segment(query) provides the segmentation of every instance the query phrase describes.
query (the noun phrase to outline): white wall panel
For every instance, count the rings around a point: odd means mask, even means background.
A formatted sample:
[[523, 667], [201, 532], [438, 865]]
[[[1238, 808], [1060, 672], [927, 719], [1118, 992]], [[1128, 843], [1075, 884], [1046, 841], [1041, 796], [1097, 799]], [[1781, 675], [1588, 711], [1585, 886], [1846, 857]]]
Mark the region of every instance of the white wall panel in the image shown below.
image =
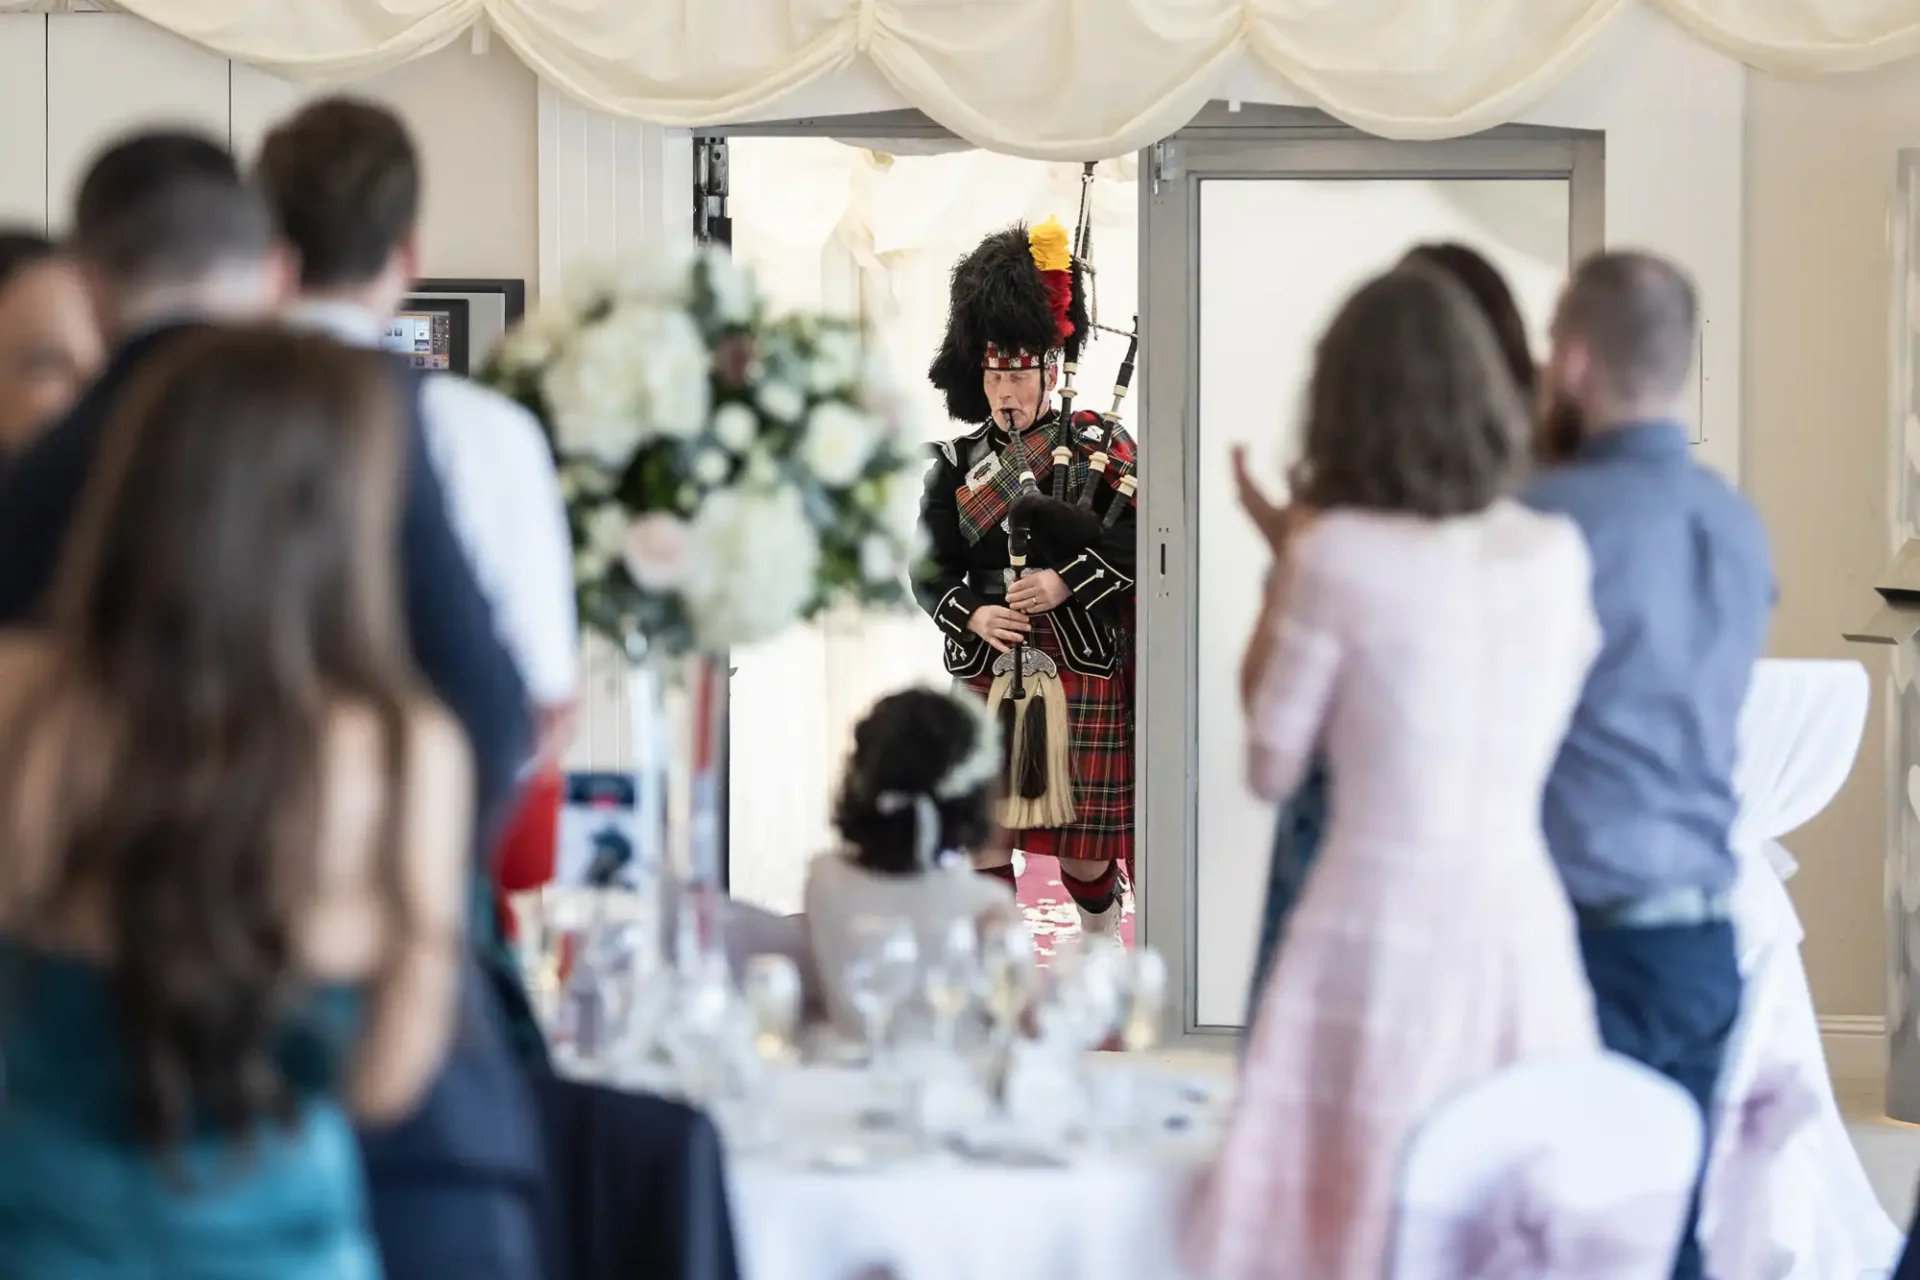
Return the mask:
[[46, 113], [46, 16], [37, 14], [0, 14], [0, 222], [44, 228], [47, 221]]
[[243, 166], [252, 166], [261, 142], [274, 125], [306, 103], [331, 91], [323, 86], [292, 83], [243, 63], [232, 63], [230, 75], [230, 111], [231, 145]]
[[223, 143], [229, 138], [229, 65], [226, 60], [196, 48], [137, 19], [121, 15], [78, 13], [47, 18], [45, 73], [46, 95], [46, 185], [52, 226], [64, 229], [79, 181], [98, 150], [126, 132], [139, 128], [188, 127], [204, 131]]

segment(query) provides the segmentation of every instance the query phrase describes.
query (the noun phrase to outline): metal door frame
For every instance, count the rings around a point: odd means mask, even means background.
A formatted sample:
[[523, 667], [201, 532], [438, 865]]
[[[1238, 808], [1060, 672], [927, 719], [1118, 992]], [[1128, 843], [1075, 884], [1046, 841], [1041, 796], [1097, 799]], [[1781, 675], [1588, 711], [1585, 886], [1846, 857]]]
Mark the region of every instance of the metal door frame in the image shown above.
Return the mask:
[[[1569, 183], [1569, 262], [1602, 246], [1604, 222], [1604, 142], [1600, 134], [1511, 125], [1466, 139], [1408, 143], [1374, 138], [1314, 112], [1287, 108], [1209, 108], [1186, 129], [1145, 153], [1140, 186], [1142, 441], [1140, 507], [1141, 664], [1137, 748], [1137, 835], [1141, 843], [1140, 933], [1166, 957], [1175, 998], [1167, 1020], [1174, 1044], [1219, 1048], [1242, 1032], [1239, 1026], [1198, 1022], [1198, 852], [1197, 721], [1199, 379], [1199, 217], [1201, 183], [1212, 180], [1260, 179], [1562, 179]], [[1264, 895], [1263, 883], [1246, 886], [1249, 895]]]

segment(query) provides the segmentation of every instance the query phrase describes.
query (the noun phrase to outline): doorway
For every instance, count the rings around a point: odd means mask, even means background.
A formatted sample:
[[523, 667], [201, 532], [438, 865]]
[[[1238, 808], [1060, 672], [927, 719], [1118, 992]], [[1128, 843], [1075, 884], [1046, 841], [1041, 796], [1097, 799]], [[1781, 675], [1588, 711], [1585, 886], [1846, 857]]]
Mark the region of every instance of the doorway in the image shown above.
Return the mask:
[[[1268, 556], [1238, 508], [1228, 462], [1233, 445], [1244, 443], [1275, 485], [1296, 451], [1294, 432], [1317, 335], [1352, 289], [1422, 242], [1460, 241], [1480, 250], [1508, 277], [1540, 351], [1556, 293], [1572, 261], [1602, 246], [1603, 152], [1599, 138], [1519, 126], [1449, 143], [1398, 143], [1369, 138], [1303, 111], [1210, 111], [1186, 131], [1149, 152], [1143, 186], [1145, 351], [1152, 357], [1144, 402], [1154, 447], [1144, 450], [1141, 493], [1142, 565], [1143, 648], [1155, 657], [1142, 676], [1141, 746], [1144, 933], [1167, 957], [1183, 1009], [1182, 1034], [1200, 1040], [1236, 1035], [1242, 1026], [1274, 827], [1274, 810], [1245, 791], [1237, 675], [1241, 647], [1254, 621]], [[1419, 626], [1419, 601], [1408, 601], [1407, 624]]]
[[[1275, 476], [1287, 458], [1313, 339], [1347, 291], [1421, 241], [1460, 240], [1482, 251], [1508, 275], [1540, 346], [1552, 298], [1570, 262], [1603, 246], [1604, 142], [1595, 134], [1514, 125], [1450, 142], [1400, 143], [1372, 138], [1309, 109], [1211, 106], [1168, 142], [1099, 166], [1094, 282], [1103, 324], [1139, 311], [1141, 345], [1130, 429], [1141, 442], [1136, 775], [1137, 937], [1165, 953], [1179, 1009], [1169, 1026], [1180, 1040], [1217, 1043], [1240, 1033], [1274, 815], [1243, 791], [1235, 672], [1265, 566], [1263, 551], [1238, 515], [1226, 462], [1232, 444], [1247, 442]], [[1078, 200], [1078, 165], [1045, 165], [974, 151], [913, 111], [718, 128], [729, 141], [734, 251], [759, 268], [778, 301], [863, 314], [875, 328], [903, 382], [922, 397], [930, 437], [957, 432], [921, 376], [944, 319], [946, 268], [985, 233], [1021, 218], [1071, 217]], [[807, 859], [831, 845], [831, 796], [852, 724], [875, 696], [918, 678], [942, 679], [932, 627], [916, 611], [891, 620], [833, 619], [734, 660], [730, 868], [735, 893], [778, 910], [796, 910]], [[1102, 337], [1081, 362], [1081, 405], [1103, 405], [1125, 342]], [[1062, 893], [1042, 933], [1072, 917]]]
[[[950, 268], [987, 235], [1017, 222], [1074, 221], [1082, 193], [1081, 165], [1034, 162], [973, 149], [930, 128], [898, 122], [834, 122], [830, 136], [796, 128], [765, 134], [731, 132], [726, 140], [727, 215], [733, 254], [754, 270], [772, 305], [862, 317], [902, 386], [928, 445], [978, 425], [952, 422], [924, 372], [945, 331]], [[781, 913], [800, 910], [808, 860], [835, 845], [831, 806], [854, 725], [878, 697], [913, 684], [947, 685], [940, 633], [917, 608], [892, 615], [845, 613], [793, 630], [773, 641], [733, 653], [729, 709], [728, 884], [733, 896]], [[1093, 244], [1089, 296], [1100, 325], [1127, 330], [1137, 310], [1138, 226], [1137, 158], [1131, 156], [1097, 165], [1090, 192]], [[1077, 928], [1075, 911], [1050, 857], [1024, 859], [1020, 896], [1043, 957], [1057, 934]], [[1097, 330], [1080, 358], [1079, 406], [1108, 409], [1127, 337]]]

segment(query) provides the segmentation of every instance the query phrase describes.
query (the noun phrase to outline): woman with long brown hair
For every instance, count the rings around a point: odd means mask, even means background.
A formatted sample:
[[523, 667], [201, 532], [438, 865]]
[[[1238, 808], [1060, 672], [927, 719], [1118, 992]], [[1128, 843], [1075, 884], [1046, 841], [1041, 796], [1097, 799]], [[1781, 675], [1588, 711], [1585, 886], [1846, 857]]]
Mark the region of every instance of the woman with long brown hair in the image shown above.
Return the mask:
[[110, 1275], [376, 1277], [352, 1123], [403, 1116], [433, 1075], [450, 1035], [465, 911], [470, 767], [460, 732], [422, 690], [399, 627], [396, 517], [403, 432], [395, 383], [378, 356], [279, 332], [183, 334], [142, 376], [111, 424], [57, 583], [48, 630], [0, 639], [0, 1047], [7, 1083], [0, 1109], [0, 1273], [49, 1280]]
[[1599, 1040], [1571, 912], [1541, 833], [1541, 789], [1598, 644], [1585, 546], [1571, 522], [1529, 512], [1509, 497], [1527, 465], [1527, 420], [1488, 328], [1461, 285], [1441, 271], [1409, 264], [1367, 283], [1345, 305], [1320, 341], [1308, 396], [1304, 451], [1290, 478], [1294, 504], [1264, 521], [1276, 567], [1243, 671], [1250, 787], [1267, 799], [1289, 795], [1323, 745], [1332, 786], [1328, 835], [1258, 1003], [1233, 1126], [1201, 1199], [1192, 1239], [1208, 1276], [1375, 1280], [1384, 1273], [1398, 1167], [1409, 1131], [1436, 1101], [1462, 1084], [1521, 1058], [1595, 1048]]
[[[1269, 967], [1291, 910], [1302, 889], [1326, 832], [1329, 783], [1324, 758], [1315, 758], [1298, 787], [1280, 806], [1249, 996], [1250, 1009], [1257, 1007]], [[1419, 244], [1405, 255], [1400, 265], [1432, 267], [1456, 281], [1474, 304], [1493, 340], [1499, 363], [1507, 371], [1523, 411], [1531, 412], [1538, 401], [1539, 372], [1513, 292], [1500, 271], [1482, 253], [1456, 241]], [[1235, 460], [1243, 500], [1257, 520], [1266, 518], [1269, 505], [1245, 470], [1244, 458]], [[1535, 437], [1535, 463], [1546, 461], [1540, 437]]]

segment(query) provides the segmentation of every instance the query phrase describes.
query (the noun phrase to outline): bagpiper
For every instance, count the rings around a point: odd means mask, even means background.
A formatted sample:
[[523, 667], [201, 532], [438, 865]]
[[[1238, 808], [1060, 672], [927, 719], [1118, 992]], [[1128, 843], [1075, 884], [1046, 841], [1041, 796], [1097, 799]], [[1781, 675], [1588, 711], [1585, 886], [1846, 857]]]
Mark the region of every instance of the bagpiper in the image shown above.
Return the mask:
[[1090, 330], [1084, 264], [1058, 220], [994, 233], [954, 267], [946, 339], [928, 370], [952, 417], [972, 429], [937, 446], [920, 509], [930, 555], [915, 597], [944, 634], [946, 670], [986, 698], [1001, 727], [1007, 767], [1001, 820], [1010, 838], [975, 856], [977, 869], [1015, 884], [1013, 850], [1056, 857], [1085, 933], [1116, 937], [1134, 848], [1134, 659], [1136, 450], [1117, 417], [1137, 348], [1130, 345], [1111, 413], [1073, 412], [1072, 374]]

